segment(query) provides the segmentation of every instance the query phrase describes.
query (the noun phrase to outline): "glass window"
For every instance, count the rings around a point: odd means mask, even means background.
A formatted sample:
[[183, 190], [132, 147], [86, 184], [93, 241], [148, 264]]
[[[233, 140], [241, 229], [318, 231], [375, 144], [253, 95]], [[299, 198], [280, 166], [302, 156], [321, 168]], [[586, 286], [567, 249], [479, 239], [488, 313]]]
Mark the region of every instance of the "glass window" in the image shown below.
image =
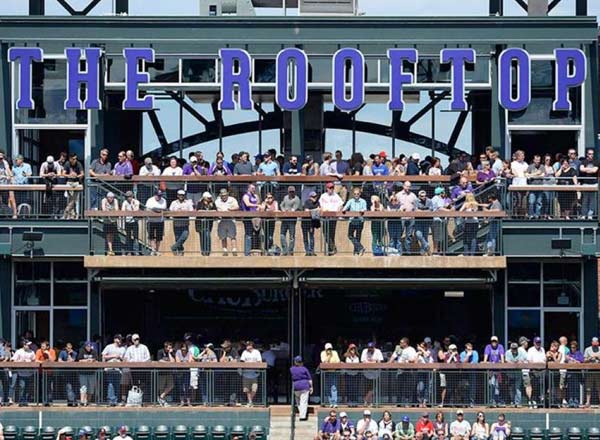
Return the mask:
[[216, 63], [215, 59], [182, 59], [182, 82], [216, 83]]
[[275, 60], [267, 59], [256, 59], [254, 65], [254, 82], [259, 83], [275, 83], [276, 79], [276, 65]]
[[327, 83], [331, 82], [332, 78], [332, 63], [331, 58], [317, 57], [311, 57], [309, 60], [309, 82], [323, 82]]
[[67, 342], [71, 342], [74, 346], [78, 347], [86, 340], [87, 330], [87, 314], [86, 310], [59, 310], [54, 310], [54, 345], [62, 346]]
[[[57, 60], [49, 59], [41, 63], [32, 63], [32, 97], [36, 107], [32, 110], [24, 109], [16, 110], [16, 123], [26, 123], [83, 124], [87, 123], [87, 112], [83, 110], [64, 110], [64, 103], [66, 96], [66, 60]], [[13, 87], [18, 91], [19, 83], [18, 75], [15, 75]]]
[[548, 281], [557, 282], [568, 281], [581, 282], [581, 265], [578, 263], [564, 263], [544, 263], [544, 282]]
[[50, 263], [36, 262], [35, 265], [30, 263], [24, 262], [22, 263], [15, 263], [15, 269], [16, 281], [25, 280], [31, 281], [33, 279], [38, 281], [43, 280], [49, 282], [50, 280]]
[[580, 313], [574, 312], [546, 312], [544, 316], [544, 338], [546, 345], [553, 340], [558, 340], [559, 337], [564, 335], [570, 340], [581, 340], [579, 337], [579, 325]]
[[518, 112], [509, 112], [509, 123], [516, 125], [577, 125], [581, 124], [581, 107], [582, 101], [581, 92], [581, 88], [569, 89], [570, 99], [573, 105], [571, 111], [556, 111], [552, 110], [552, 105], [554, 98], [554, 93], [552, 89], [544, 90], [533, 90], [531, 102], [526, 109]]
[[125, 82], [125, 59], [121, 56], [117, 56], [113, 57], [107, 57], [106, 62], [107, 76], [108, 82]]
[[508, 322], [508, 341], [517, 341], [520, 336], [527, 335], [539, 335], [541, 330], [540, 325], [540, 310], [510, 310], [507, 312]]
[[581, 290], [578, 284], [572, 283], [544, 283], [544, 307], [581, 307]]
[[150, 82], [154, 82], [175, 83], [179, 82], [179, 58], [173, 57], [156, 58], [154, 63], [146, 63], [146, 70], [150, 75]]
[[540, 263], [530, 263], [520, 262], [517, 264], [513, 264], [508, 267], [508, 281], [540, 281]]
[[14, 304], [17, 306], [50, 306], [50, 283], [36, 283], [34, 284], [19, 284], [15, 285], [15, 293]]
[[56, 282], [54, 288], [54, 306], [86, 306], [87, 302], [87, 283], [84, 282], [80, 283], [76, 283], [70, 282], [66, 283]]
[[508, 287], [508, 291], [507, 298], [508, 300], [507, 307], [540, 307], [540, 286], [533, 284], [513, 284], [509, 282]]
[[[451, 64], [447, 63], [441, 64], [439, 58], [422, 58], [418, 61], [417, 68], [417, 78], [419, 83], [451, 83]], [[477, 58], [475, 65], [468, 63], [465, 66], [465, 83], [489, 83], [489, 58], [485, 57]]]
[[54, 280], [87, 280], [87, 272], [84, 266], [80, 264], [75, 264], [72, 262], [54, 262]]
[[[15, 311], [16, 327], [16, 344], [19, 345], [19, 341], [22, 335], [27, 331], [31, 331], [36, 339], [40, 339], [49, 338], [50, 334], [50, 311]], [[14, 347], [15, 349], [21, 347]]]

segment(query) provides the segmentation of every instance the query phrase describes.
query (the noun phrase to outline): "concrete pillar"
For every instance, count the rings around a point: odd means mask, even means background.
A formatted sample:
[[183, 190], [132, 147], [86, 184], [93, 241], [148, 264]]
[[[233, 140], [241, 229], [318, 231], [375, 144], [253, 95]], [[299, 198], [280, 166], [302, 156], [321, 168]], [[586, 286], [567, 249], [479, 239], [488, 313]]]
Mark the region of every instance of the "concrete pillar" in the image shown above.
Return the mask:
[[12, 123], [11, 118], [13, 106], [11, 102], [11, 90], [10, 65], [7, 59], [8, 44], [2, 43], [0, 47], [0, 105], [4, 110], [0, 116], [0, 150], [5, 150], [8, 157], [12, 157], [14, 153], [12, 150]]

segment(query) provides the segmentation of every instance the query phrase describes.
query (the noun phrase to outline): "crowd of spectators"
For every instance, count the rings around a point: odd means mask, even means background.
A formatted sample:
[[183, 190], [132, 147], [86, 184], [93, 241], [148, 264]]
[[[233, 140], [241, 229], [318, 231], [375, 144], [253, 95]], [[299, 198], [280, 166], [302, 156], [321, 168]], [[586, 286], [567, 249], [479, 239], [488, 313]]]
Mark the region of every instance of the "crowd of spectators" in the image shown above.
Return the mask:
[[361, 420], [353, 422], [345, 411], [341, 411], [338, 417], [337, 410], [331, 410], [328, 415], [321, 423], [315, 440], [365, 440], [370, 439], [393, 440], [505, 440], [511, 436], [511, 424], [502, 412], [497, 416], [497, 420], [490, 424], [486, 420], [484, 412], [478, 412], [472, 424], [465, 419], [465, 415], [462, 409], [457, 410], [455, 420], [450, 423], [446, 422], [444, 412], [436, 412], [433, 422], [428, 412], [423, 412], [416, 422], [412, 422], [409, 415], [403, 415], [399, 421], [393, 420], [392, 414], [388, 411], [384, 411], [379, 421], [374, 420], [371, 410], [367, 409], [363, 411]]
[[[455, 186], [447, 195], [446, 205], [455, 203], [458, 195], [462, 197], [497, 178], [506, 179], [514, 185], [558, 184], [562, 185], [597, 184], [599, 165], [592, 149], [587, 149], [584, 157], [578, 157], [576, 149], [569, 149], [566, 155], [562, 154], [526, 157], [523, 151], [516, 151], [510, 160], [502, 159], [493, 147], [488, 147], [476, 159], [463, 152], [457, 154], [444, 169], [439, 158], [427, 155], [424, 159], [417, 153], [390, 158], [385, 151], [365, 157], [360, 153], [353, 153], [350, 158], [344, 158], [341, 151], [323, 153], [320, 164], [312, 155], [306, 155], [302, 161], [296, 156], [285, 157], [273, 149], [253, 157], [246, 151], [234, 153], [228, 162], [220, 151], [211, 162], [199, 151], [190, 153], [187, 161], [177, 157], [168, 157], [157, 160], [148, 156], [139, 161], [132, 150], [120, 151], [114, 164], [110, 162], [108, 149], [102, 149], [98, 158], [94, 159], [89, 166], [89, 175], [93, 177], [114, 176], [228, 176], [232, 175], [293, 176], [330, 176], [340, 178], [351, 176], [435, 176], [448, 175]], [[50, 154], [39, 166], [37, 176], [22, 156], [16, 156], [12, 164], [0, 150], [0, 184], [23, 184], [41, 181], [50, 186], [60, 183], [76, 185], [83, 183], [84, 167], [76, 155], [62, 152], [56, 161]], [[517, 209], [522, 209], [529, 218], [551, 217], [555, 195], [548, 191], [532, 191], [517, 201]], [[560, 192], [555, 196], [565, 216], [592, 217], [597, 214], [595, 192], [584, 193], [576, 199]], [[361, 184], [368, 210], [373, 203], [372, 196], [377, 196], [385, 208], [398, 202], [394, 197], [403, 188], [388, 181], [377, 184]], [[63, 211], [64, 218], [74, 218], [68, 194], [53, 195], [50, 191], [44, 200], [53, 215]], [[168, 204], [174, 201], [178, 190], [187, 190], [194, 205], [201, 199], [201, 192], [194, 190], [192, 184], [186, 186], [169, 181], [161, 190], [166, 191]], [[0, 193], [0, 207], [4, 202], [13, 215], [17, 215], [17, 202], [14, 191]], [[334, 192], [341, 200], [340, 211], [353, 189], [339, 181], [334, 184]], [[89, 205], [94, 208], [100, 207], [99, 191], [91, 191]], [[467, 178], [468, 186], [459, 188], [459, 179]]]
[[[0, 339], [0, 362], [37, 362], [41, 363], [102, 362], [118, 363], [123, 362], [146, 362], [155, 361], [169, 363], [225, 362], [266, 362], [270, 367], [275, 365], [275, 355], [270, 346], [261, 354], [261, 346], [251, 341], [233, 341], [226, 339], [217, 348], [210, 342], [199, 344], [196, 336], [186, 332], [180, 342], [165, 341], [154, 357], [138, 334], [114, 335], [113, 342], [102, 347], [99, 341], [86, 341], [80, 345], [69, 342], [60, 347], [54, 348], [43, 338], [39, 344], [29, 339], [23, 339], [17, 350], [13, 350], [10, 342]], [[157, 404], [167, 406], [178, 401], [180, 406], [190, 406], [193, 402], [206, 401], [207, 396], [197, 369], [189, 369], [179, 373], [165, 370], [159, 377]], [[76, 378], [71, 378], [62, 384], [66, 390], [58, 390], [58, 380], [50, 376], [45, 403], [46, 407], [52, 404], [54, 394], [59, 392], [66, 396], [68, 406], [87, 406], [91, 403], [99, 403], [96, 377], [93, 372], [77, 371]], [[31, 401], [34, 377], [31, 371], [5, 369], [0, 375], [0, 406], [17, 404], [25, 407]], [[135, 385], [145, 392], [149, 392], [149, 384], [124, 369], [112, 368], [105, 371], [106, 399], [110, 406], [125, 406], [129, 390]], [[244, 370], [242, 374], [242, 389], [246, 406], [252, 406], [258, 389], [259, 373], [253, 370]]]
[[[546, 351], [537, 335], [531, 342], [525, 335], [509, 343], [506, 350], [497, 336], [492, 336], [481, 352], [468, 340], [459, 348], [456, 338], [448, 336], [439, 341], [433, 341], [428, 336], [412, 347], [408, 338], [402, 338], [396, 346], [379, 348], [375, 342], [369, 342], [363, 348], [351, 343], [339, 347], [339, 353], [331, 343], [326, 343], [320, 354], [320, 363], [352, 363], [375, 364], [379, 363], [420, 364], [479, 364], [543, 364], [551, 362], [561, 364], [600, 363], [600, 343], [597, 337], [592, 338], [590, 345], [582, 352], [577, 342], [564, 336], [550, 343]], [[533, 370], [524, 369], [513, 372], [495, 371], [487, 380], [491, 406], [511, 405], [519, 408], [524, 404], [530, 407], [537, 407], [548, 397], [544, 395], [543, 379]], [[591, 374], [583, 378], [577, 370], [560, 370], [559, 385], [554, 397], [564, 407], [589, 407], [594, 393], [600, 398], [600, 375]], [[403, 387], [401, 400], [408, 405], [414, 402], [424, 408], [432, 403], [427, 401], [429, 384], [425, 376], [406, 374], [403, 379], [407, 381]], [[456, 394], [451, 381], [444, 372], [439, 372], [439, 385], [440, 391], [439, 404], [443, 408], [448, 394]], [[321, 398], [333, 407], [337, 407], [339, 400], [338, 389], [336, 383], [326, 384], [326, 395]], [[346, 400], [372, 405], [374, 389], [366, 383], [361, 402], [359, 396], [350, 396]], [[466, 393], [465, 404], [473, 406], [478, 389], [474, 385], [477, 380], [473, 377]], [[580, 401], [580, 388], [583, 384], [585, 391], [585, 401]], [[366, 380], [373, 380], [376, 376], [368, 371], [364, 373]]]

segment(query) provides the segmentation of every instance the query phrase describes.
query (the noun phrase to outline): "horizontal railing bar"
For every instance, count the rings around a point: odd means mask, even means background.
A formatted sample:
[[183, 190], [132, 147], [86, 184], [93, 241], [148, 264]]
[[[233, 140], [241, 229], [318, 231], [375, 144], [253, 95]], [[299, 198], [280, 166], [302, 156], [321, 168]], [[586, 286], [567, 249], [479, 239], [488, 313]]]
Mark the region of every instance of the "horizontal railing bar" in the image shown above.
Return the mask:
[[429, 176], [421, 175], [399, 176], [350, 176], [344, 175], [340, 177], [336, 176], [323, 176], [289, 175], [279, 176], [249, 175], [235, 175], [225, 176], [221, 175], [207, 176], [198, 176], [194, 175], [180, 176], [139, 176], [135, 175], [130, 177], [120, 176], [98, 176], [89, 180], [93, 181], [120, 182], [179, 182], [183, 181], [198, 182], [287, 182], [310, 183], [343, 181], [344, 182], [402, 182], [406, 181], [415, 182], [426, 182], [449, 183], [451, 179], [450, 176]]
[[[86, 210], [84, 214], [89, 218], [119, 217], [154, 218], [166, 217], [175, 218], [245, 218], [249, 219], [256, 218], [311, 218], [311, 213], [307, 211], [286, 212], [242, 211], [221, 212], [217, 211], [181, 211], [173, 212], [165, 211], [161, 213], [149, 211], [108, 211]], [[427, 219], [440, 218], [471, 218], [475, 217], [490, 218], [507, 218], [505, 211], [485, 211], [471, 212], [449, 211], [422, 211], [404, 212], [394, 211], [374, 212], [368, 211], [364, 212], [346, 211], [330, 212], [326, 211], [320, 213], [320, 218], [353, 218], [358, 217], [384, 219], [390, 218], [395, 219], [423, 218]]]
[[524, 192], [522, 191], [539, 191], [562, 192], [598, 192], [598, 185], [518, 185], [509, 185], [508, 190], [513, 192], [516, 191]]
[[543, 363], [528, 363], [518, 364], [496, 363], [463, 364], [459, 363], [433, 363], [429, 364], [407, 363], [379, 363], [375, 364], [357, 363], [321, 363], [318, 369], [332, 371], [355, 370], [486, 370], [522, 370], [523, 368], [537, 370], [543, 370], [547, 369], [547, 365]]
[[168, 369], [188, 369], [192, 368], [216, 370], [230, 370], [234, 369], [249, 370], [262, 370], [267, 368], [267, 364], [263, 362], [259, 363], [235, 362], [192, 362], [188, 363], [182, 362], [167, 362], [152, 361], [148, 362], [34, 362], [28, 363], [4, 362], [0, 362], [0, 368], [17, 369], [21, 368], [34, 369], [54, 370], [65, 369], [103, 369], [107, 368], [114, 369], [120, 369], [124, 368], [141, 370]]

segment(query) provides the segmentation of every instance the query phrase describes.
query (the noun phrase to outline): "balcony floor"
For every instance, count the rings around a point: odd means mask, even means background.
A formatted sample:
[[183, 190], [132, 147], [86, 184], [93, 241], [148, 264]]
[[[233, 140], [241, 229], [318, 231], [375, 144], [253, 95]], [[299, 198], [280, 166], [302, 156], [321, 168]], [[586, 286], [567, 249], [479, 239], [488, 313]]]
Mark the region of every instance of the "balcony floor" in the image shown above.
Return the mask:
[[160, 256], [84, 256], [84, 264], [86, 268], [95, 269], [111, 268], [132, 269], [187, 269], [200, 268], [223, 269], [235, 267], [250, 269], [311, 269], [328, 268], [351, 269], [430, 269], [434, 268], [447, 269], [505, 269], [507, 264], [505, 256], [395, 256], [391, 257], [351, 256], [310, 257], [304, 256], [253, 256], [249, 257], [241, 256], [183, 256], [164, 255]]

